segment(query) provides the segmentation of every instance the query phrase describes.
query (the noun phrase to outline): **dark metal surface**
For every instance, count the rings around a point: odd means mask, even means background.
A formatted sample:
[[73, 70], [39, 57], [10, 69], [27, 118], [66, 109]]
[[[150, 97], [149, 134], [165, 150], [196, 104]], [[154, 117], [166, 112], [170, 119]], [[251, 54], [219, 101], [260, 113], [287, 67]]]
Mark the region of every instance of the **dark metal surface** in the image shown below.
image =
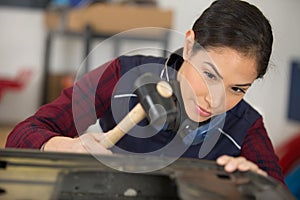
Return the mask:
[[[291, 200], [295, 199], [285, 187], [271, 178], [267, 178], [251, 172], [243, 172], [227, 173], [220, 167], [211, 161], [188, 159], [180, 159], [163, 169], [147, 173], [127, 173], [118, 171], [108, 167], [90, 155], [80, 154], [52, 153], [33, 151], [26, 151], [2, 150], [0, 153], [0, 199], [24, 199], [28, 200], [43, 199], [49, 199], [53, 200], [58, 199], [64, 200], [69, 199], [113, 199], [171, 199], [190, 200], [194, 199], [217, 200], [236, 199], [247, 200], [254, 199]], [[134, 169], [136, 161], [142, 160], [145, 166], [151, 168], [152, 163], [165, 162], [165, 158], [113, 155], [115, 156], [101, 156], [101, 161], [109, 162], [115, 166], [119, 166], [124, 171], [128, 171], [125, 169]]]
[[94, 171], [77, 171], [66, 174], [61, 174], [62, 181], [59, 187], [57, 196], [59, 200], [76, 199], [103, 199], [107, 200], [135, 198], [136, 199], [151, 199], [156, 200], [179, 199], [175, 182], [171, 180], [169, 176], [163, 175], [133, 174], [112, 172]]

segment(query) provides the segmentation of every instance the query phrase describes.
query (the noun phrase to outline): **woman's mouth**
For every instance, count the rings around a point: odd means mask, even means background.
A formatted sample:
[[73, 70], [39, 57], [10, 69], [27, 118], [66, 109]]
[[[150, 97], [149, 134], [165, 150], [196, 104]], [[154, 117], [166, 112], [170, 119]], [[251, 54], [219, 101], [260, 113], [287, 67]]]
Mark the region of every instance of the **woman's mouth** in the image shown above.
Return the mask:
[[212, 114], [208, 111], [207, 111], [199, 106], [197, 105], [196, 104], [196, 109], [198, 113], [201, 117], [210, 117]]

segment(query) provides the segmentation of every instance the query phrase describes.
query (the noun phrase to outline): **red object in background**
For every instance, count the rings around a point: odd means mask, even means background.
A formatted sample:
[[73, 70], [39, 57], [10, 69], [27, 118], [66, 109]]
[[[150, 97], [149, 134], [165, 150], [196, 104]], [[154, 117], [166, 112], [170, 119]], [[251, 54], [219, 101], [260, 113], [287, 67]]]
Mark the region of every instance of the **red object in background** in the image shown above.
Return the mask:
[[63, 78], [61, 82], [62, 87], [63, 89], [68, 88], [72, 86], [73, 86], [74, 82], [74, 79], [72, 75], [67, 75], [64, 77]]
[[14, 89], [20, 90], [21, 89], [27, 84], [29, 79], [30, 79], [32, 73], [31, 70], [26, 69], [22, 70], [21, 70], [15, 78], [11, 79], [6, 78], [4, 77], [0, 77], [0, 100], [5, 90]]
[[279, 158], [279, 162], [282, 168], [283, 174], [286, 175], [295, 167], [300, 164], [300, 132], [294, 136], [287, 141], [285, 142], [277, 148], [276, 147], [276, 152]]

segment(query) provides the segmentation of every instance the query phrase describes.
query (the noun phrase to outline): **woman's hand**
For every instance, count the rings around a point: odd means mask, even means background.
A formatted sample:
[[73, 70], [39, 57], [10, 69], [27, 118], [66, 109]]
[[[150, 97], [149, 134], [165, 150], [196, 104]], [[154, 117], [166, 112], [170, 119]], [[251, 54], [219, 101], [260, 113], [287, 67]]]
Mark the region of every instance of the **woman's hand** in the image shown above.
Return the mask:
[[76, 138], [72, 138], [60, 136], [57, 136], [52, 138], [44, 144], [44, 151], [55, 151], [60, 152], [79, 153], [83, 153], [104, 154], [112, 154], [112, 152], [103, 147], [100, 143], [100, 141], [104, 138], [105, 134], [106, 133], [86, 133]]
[[250, 161], [243, 157], [233, 157], [225, 155], [221, 156], [215, 161], [219, 164], [219, 165], [224, 166], [225, 171], [230, 172], [232, 172], [236, 170], [245, 171], [251, 170], [251, 171], [255, 172], [264, 176], [267, 176], [267, 173], [261, 169], [254, 163]]

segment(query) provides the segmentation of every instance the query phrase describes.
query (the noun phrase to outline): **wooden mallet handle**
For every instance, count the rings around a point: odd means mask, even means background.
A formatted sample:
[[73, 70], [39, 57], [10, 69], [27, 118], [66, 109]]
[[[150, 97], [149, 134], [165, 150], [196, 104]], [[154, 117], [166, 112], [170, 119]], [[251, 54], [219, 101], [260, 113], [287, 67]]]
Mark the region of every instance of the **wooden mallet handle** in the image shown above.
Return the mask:
[[117, 142], [131, 129], [137, 124], [144, 118], [146, 117], [146, 113], [142, 107], [140, 103], [138, 103], [120, 122], [120, 123], [111, 130], [108, 132], [107, 132], [105, 137], [100, 141], [100, 144], [106, 148], [110, 148]]
[[[143, 119], [147, 116], [147, 114], [140, 103], [138, 103], [120, 122], [118, 125], [108, 132], [107, 132], [105, 136], [100, 142], [100, 144], [106, 148], [110, 148], [124, 136], [130, 130]], [[166, 98], [171, 97], [173, 91], [171, 87], [168, 83], [164, 81], [160, 81], [159, 83], [158, 81], [156, 88], [158, 92], [162, 97]]]

